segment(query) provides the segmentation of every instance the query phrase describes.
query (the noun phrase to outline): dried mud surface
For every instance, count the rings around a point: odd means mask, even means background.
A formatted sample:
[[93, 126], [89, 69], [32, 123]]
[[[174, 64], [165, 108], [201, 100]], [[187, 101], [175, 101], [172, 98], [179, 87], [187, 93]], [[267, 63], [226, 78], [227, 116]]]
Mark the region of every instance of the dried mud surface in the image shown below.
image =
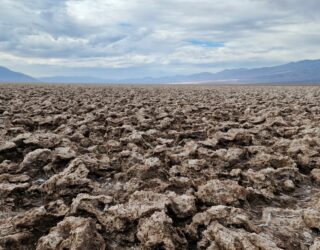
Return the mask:
[[268, 249], [320, 249], [320, 105], [320, 88], [312, 86], [303, 87], [228, 86], [224, 87], [188, 86], [121, 86], [64, 86], [1, 85], [0, 90], [0, 249], [35, 249], [39, 250], [60, 249]]

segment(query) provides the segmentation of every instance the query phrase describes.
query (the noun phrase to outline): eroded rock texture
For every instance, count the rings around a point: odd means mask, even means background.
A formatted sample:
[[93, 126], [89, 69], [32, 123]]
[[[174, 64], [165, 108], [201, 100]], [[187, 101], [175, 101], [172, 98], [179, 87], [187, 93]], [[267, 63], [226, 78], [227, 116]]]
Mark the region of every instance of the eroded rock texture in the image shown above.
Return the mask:
[[235, 249], [305, 249], [320, 250], [320, 105], [320, 87], [249, 87], [171, 86], [133, 87], [105, 86], [26, 86], [1, 85], [0, 94], [0, 249], [35, 249], [39, 250], [68, 249]]

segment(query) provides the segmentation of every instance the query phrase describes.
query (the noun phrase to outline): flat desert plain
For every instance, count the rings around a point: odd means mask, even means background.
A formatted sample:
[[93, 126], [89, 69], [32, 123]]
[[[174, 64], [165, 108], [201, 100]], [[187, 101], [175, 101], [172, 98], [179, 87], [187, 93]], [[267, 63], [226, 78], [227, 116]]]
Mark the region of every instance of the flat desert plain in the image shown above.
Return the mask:
[[0, 85], [0, 249], [35, 249], [39, 250], [60, 249], [230, 249], [320, 249], [320, 87], [313, 86], [89, 86], [25, 85]]

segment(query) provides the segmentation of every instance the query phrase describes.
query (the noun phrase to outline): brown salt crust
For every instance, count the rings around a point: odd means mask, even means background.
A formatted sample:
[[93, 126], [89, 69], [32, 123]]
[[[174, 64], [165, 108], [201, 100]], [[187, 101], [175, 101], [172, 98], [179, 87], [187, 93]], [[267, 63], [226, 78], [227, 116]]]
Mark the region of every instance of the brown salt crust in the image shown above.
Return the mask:
[[1, 91], [0, 114], [0, 249], [154, 249], [320, 249], [320, 208], [320, 128], [320, 88], [315, 86], [296, 87], [290, 86], [115, 86], [89, 86], [1, 85]]

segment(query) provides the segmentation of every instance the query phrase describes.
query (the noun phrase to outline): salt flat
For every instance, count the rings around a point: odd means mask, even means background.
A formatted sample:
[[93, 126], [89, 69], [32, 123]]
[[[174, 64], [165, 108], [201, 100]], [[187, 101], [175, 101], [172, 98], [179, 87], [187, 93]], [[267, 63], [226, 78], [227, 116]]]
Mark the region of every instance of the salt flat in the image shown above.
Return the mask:
[[319, 194], [320, 172], [320, 87], [316, 86], [140, 86], [72, 86], [39, 85], [0, 85], [0, 249], [208, 249], [309, 249], [319, 249], [320, 211]]

